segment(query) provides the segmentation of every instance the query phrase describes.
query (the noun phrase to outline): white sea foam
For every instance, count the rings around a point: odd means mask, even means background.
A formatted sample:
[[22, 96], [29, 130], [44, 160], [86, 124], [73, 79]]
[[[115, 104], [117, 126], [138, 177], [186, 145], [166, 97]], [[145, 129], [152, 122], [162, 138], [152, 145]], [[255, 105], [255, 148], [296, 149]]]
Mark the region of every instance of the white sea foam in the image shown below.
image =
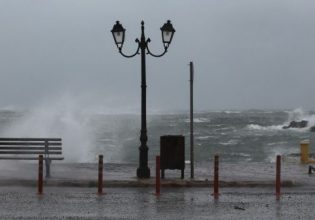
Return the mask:
[[255, 124], [248, 124], [246, 128], [250, 130], [258, 130], [269, 131], [278, 130], [282, 130], [283, 125], [277, 125], [267, 126], [263, 126]]
[[278, 142], [275, 142], [266, 144], [269, 146], [276, 146], [283, 145], [289, 143], [286, 141], [282, 141]]
[[242, 112], [240, 111], [233, 111], [225, 110], [227, 111], [222, 111], [226, 114], [239, 114]]
[[251, 155], [246, 153], [238, 152], [236, 153], [231, 153], [232, 156], [237, 156], [246, 157], [250, 157]]
[[[194, 118], [193, 122], [196, 123], [201, 123], [210, 122], [210, 119], [208, 118], [198, 117], [200, 118]], [[190, 119], [185, 119], [186, 124], [187, 123], [190, 123]]]
[[206, 140], [214, 136], [198, 136], [200, 137], [196, 137], [196, 139], [201, 140]]
[[222, 145], [227, 146], [235, 145], [239, 143], [239, 141], [235, 139], [232, 139], [226, 142], [221, 142], [218, 144]]

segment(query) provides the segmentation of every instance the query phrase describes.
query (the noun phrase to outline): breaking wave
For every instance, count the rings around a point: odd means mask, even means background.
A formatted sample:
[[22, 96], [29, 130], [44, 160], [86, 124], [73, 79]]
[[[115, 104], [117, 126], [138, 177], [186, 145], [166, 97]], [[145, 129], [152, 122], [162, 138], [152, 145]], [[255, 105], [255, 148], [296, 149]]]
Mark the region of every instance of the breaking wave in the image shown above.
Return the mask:
[[[193, 122], [194, 120], [194, 123], [205, 123], [210, 122], [210, 119], [208, 118], [200, 117], [198, 118], [194, 118]], [[190, 123], [190, 119], [185, 119], [185, 123]]]
[[255, 124], [248, 124], [246, 128], [250, 130], [258, 130], [267, 131], [282, 130], [282, 127], [285, 125], [279, 125], [263, 126]]
[[288, 117], [286, 121], [285, 120], [283, 124], [274, 125], [264, 126], [257, 124], [250, 124], [246, 126], [247, 129], [252, 130], [270, 131], [279, 130], [283, 130], [284, 125], [285, 126], [287, 126], [293, 121], [301, 121], [303, 120], [308, 121], [307, 127], [303, 128], [289, 128], [289, 130], [298, 131], [303, 131], [301, 132], [308, 131], [311, 127], [315, 126], [315, 114], [313, 114], [306, 112], [301, 108], [298, 108], [292, 111], [286, 111], [286, 112], [288, 115]]

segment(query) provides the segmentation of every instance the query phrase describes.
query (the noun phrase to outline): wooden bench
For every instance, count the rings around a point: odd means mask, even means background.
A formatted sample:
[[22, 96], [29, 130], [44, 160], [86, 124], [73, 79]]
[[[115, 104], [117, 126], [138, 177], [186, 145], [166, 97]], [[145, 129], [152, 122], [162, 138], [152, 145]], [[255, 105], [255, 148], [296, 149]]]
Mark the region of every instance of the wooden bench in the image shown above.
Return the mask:
[[46, 177], [50, 177], [50, 165], [52, 160], [62, 160], [65, 158], [61, 156], [62, 152], [62, 147], [61, 138], [0, 138], [0, 160], [39, 160], [39, 155], [43, 155], [43, 159], [45, 160], [46, 172]]

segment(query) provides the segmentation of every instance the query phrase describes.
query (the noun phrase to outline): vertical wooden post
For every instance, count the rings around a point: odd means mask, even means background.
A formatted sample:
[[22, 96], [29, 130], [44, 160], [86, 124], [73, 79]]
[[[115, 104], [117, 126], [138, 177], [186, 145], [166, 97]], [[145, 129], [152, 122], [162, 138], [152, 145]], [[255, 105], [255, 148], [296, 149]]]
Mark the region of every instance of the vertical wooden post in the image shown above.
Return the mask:
[[190, 158], [191, 176], [192, 180], [194, 177], [194, 137], [193, 116], [193, 89], [194, 73], [193, 62], [190, 62]]
[[281, 156], [279, 155], [277, 155], [276, 164], [276, 197], [278, 201], [280, 199], [280, 195], [281, 181]]
[[99, 195], [103, 194], [103, 155], [99, 155], [98, 173], [98, 193]]
[[43, 155], [39, 155], [38, 171], [38, 194], [40, 194], [40, 196], [43, 192]]
[[156, 156], [156, 195], [159, 196], [160, 194], [160, 156]]
[[219, 156], [217, 155], [215, 155], [214, 162], [214, 178], [213, 185], [214, 189], [213, 196], [216, 198], [218, 198], [219, 194]]

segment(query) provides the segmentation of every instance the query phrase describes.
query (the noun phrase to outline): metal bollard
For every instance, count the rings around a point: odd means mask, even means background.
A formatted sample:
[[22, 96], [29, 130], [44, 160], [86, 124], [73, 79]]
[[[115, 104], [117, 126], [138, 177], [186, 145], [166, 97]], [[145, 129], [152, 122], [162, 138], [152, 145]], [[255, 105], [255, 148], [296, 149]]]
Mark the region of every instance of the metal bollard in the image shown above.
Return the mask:
[[160, 194], [160, 156], [156, 156], [156, 196], [159, 196]]
[[98, 173], [98, 194], [101, 195], [103, 194], [103, 155], [99, 155]]
[[281, 181], [281, 156], [279, 155], [277, 155], [276, 164], [276, 195], [278, 201], [280, 198]]
[[43, 192], [43, 155], [39, 155], [38, 171], [38, 194], [40, 194], [40, 196]]
[[213, 183], [214, 191], [212, 195], [216, 198], [218, 198], [219, 194], [219, 156], [217, 155], [215, 155], [214, 160], [214, 179]]

